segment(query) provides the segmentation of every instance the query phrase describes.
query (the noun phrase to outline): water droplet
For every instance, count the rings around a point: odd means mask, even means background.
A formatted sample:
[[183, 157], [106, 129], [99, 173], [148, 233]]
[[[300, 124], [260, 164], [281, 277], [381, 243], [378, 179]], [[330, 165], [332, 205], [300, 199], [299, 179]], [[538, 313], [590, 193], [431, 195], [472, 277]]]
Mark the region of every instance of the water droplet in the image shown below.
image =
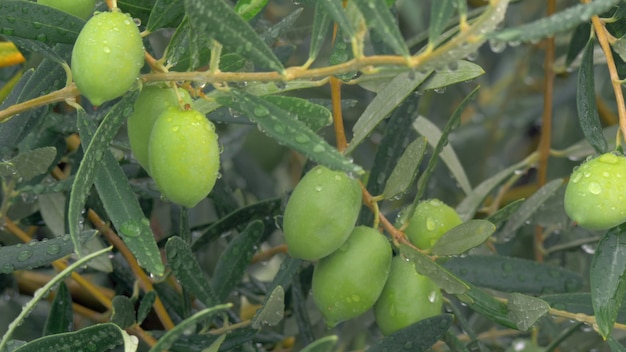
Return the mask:
[[269, 115], [269, 111], [265, 106], [259, 105], [254, 108], [254, 115], [258, 117], [264, 117], [268, 115]]
[[3, 29], [2, 27], [1, 33], [7, 35], [12, 35], [14, 34], [14, 30], [13, 28], [5, 27]]
[[319, 153], [324, 151], [324, 146], [320, 144], [318, 144], [314, 146], [313, 149], [314, 152]]
[[601, 193], [602, 192], [602, 188], [599, 183], [594, 182], [590, 182], [588, 188], [589, 192], [595, 195], [597, 195]]
[[506, 42], [492, 39], [490, 40], [489, 41], [489, 45], [491, 49], [494, 53], [500, 53], [504, 51], [506, 47]]
[[7, 263], [2, 266], [1, 271], [2, 273], [9, 274], [15, 271], [15, 267], [11, 264], [9, 263]]
[[579, 173], [575, 173], [575, 174], [571, 181], [574, 183], [578, 183], [582, 178], [583, 177], [582, 173], [578, 172]]
[[60, 245], [56, 244], [51, 244], [47, 247], [46, 252], [47, 254], [51, 255], [55, 255], [59, 253], [60, 253], [61, 249]]
[[435, 220], [431, 217], [427, 217], [426, 222], [426, 228], [430, 231], [431, 231], [435, 230], [436, 226], [436, 224]]
[[180, 126], [176, 125], [172, 127], [172, 131], [174, 132], [178, 132], [180, 128]]
[[306, 135], [296, 135], [295, 137], [295, 141], [298, 143], [304, 144], [310, 142], [310, 137]]
[[502, 264], [502, 270], [507, 273], [513, 271], [513, 267], [511, 263], [510, 263], [507, 262]]
[[321, 185], [317, 185], [314, 187], [317, 192], [318, 192], [322, 191], [322, 187]]
[[124, 222], [121, 227], [120, 230], [122, 234], [127, 236], [134, 237], [139, 236], [141, 233], [141, 228], [139, 224], [135, 221], [131, 220]]
[[603, 154], [603, 155], [599, 157], [599, 161], [605, 163], [610, 164], [614, 164], [618, 163], [619, 159], [616, 155], [610, 153], [608, 154]]
[[106, 47], [103, 47], [103, 51], [108, 54], [109, 52], [110, 54], [111, 50], [108, 46], [104, 46]]
[[20, 252], [19, 252], [17, 256], [17, 260], [21, 262], [22, 262], [26, 261], [32, 257], [33, 253], [33, 251], [29, 250], [24, 250]]

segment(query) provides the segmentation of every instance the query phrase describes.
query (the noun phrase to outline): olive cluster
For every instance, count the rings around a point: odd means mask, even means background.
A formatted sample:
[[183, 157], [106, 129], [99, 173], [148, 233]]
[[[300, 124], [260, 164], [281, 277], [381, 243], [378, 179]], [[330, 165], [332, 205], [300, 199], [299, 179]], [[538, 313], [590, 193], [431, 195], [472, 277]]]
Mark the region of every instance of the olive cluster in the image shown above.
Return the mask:
[[[355, 226], [361, 206], [361, 191], [359, 182], [342, 172], [334, 171], [322, 166], [317, 166], [307, 173], [295, 188], [286, 206], [283, 223], [283, 231], [290, 256], [316, 262], [312, 282], [312, 293], [315, 304], [321, 311], [328, 326], [332, 327], [340, 322], [359, 316], [373, 307], [377, 323], [384, 334], [390, 334], [423, 319], [439, 314], [442, 306], [442, 298], [440, 290], [430, 279], [417, 273], [412, 263], [398, 255], [394, 257], [389, 241], [374, 228], [363, 226]], [[418, 204], [407, 228], [407, 234], [414, 244], [423, 249], [429, 248], [449, 229], [462, 222], [454, 210], [437, 200], [429, 200]]]
[[[191, 208], [206, 197], [213, 188], [218, 176], [219, 164], [219, 148], [214, 125], [201, 113], [190, 108], [192, 102], [188, 92], [167, 86], [149, 85], [143, 88], [134, 104], [134, 110], [128, 120], [128, 133], [132, 151], [139, 163], [152, 176], [163, 195], [171, 201]], [[136, 80], [144, 61], [144, 50], [139, 30], [131, 17], [115, 9], [110, 12], [99, 13], [89, 19], [79, 34], [72, 53], [71, 68], [74, 80], [80, 92], [95, 106], [123, 95]]]

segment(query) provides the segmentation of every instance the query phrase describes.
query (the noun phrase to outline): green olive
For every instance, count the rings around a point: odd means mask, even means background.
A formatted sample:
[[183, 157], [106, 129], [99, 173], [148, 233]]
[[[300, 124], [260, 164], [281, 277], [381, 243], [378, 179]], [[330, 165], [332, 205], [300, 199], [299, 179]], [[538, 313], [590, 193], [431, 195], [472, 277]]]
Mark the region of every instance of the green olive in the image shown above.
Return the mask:
[[289, 200], [284, 213], [283, 230], [290, 255], [296, 258], [308, 260], [315, 260], [325, 257], [339, 248], [347, 239], [355, 225], [361, 206], [361, 189], [358, 181], [350, 177], [345, 173], [331, 170], [322, 166], [317, 166], [305, 175], [295, 188]]
[[178, 204], [191, 208], [207, 196], [213, 188], [219, 173], [219, 148], [214, 125], [200, 112], [193, 110], [181, 110], [177, 108], [169, 108], [158, 117], [153, 126], [149, 141], [149, 157], [150, 173], [163, 195], [168, 199]]
[[409, 220], [409, 223], [405, 231], [411, 242], [421, 249], [429, 249], [450, 229], [462, 223], [461, 219], [454, 209], [445, 204], [439, 200], [435, 199], [420, 202], [417, 206], [413, 214]]
[[568, 216], [580, 226], [592, 230], [603, 230], [611, 228], [626, 222], [626, 156], [607, 153], [585, 162], [573, 171], [565, 192], [564, 205]]
[[348, 239], [337, 251], [322, 259], [315, 265], [312, 282], [312, 292], [315, 303], [322, 313], [328, 326], [332, 327], [341, 322], [359, 316], [371, 308], [381, 294], [389, 273], [392, 259], [391, 247], [387, 239], [376, 230], [368, 227], [358, 226], [352, 232]]
[[125, 93], [136, 80], [144, 61], [144, 50], [139, 30], [130, 16], [117, 11], [99, 13], [89, 19], [79, 34], [72, 53], [71, 69], [74, 80], [79, 90], [93, 105], [97, 106], [105, 102], [119, 97]]
[[[134, 104], [134, 109], [127, 122], [127, 129], [131, 150], [139, 163], [144, 169], [149, 170], [148, 146], [149, 142], [149, 138], [155, 121], [165, 110], [171, 107], [179, 106], [178, 97], [175, 90], [169, 87], [157, 86], [145, 86], [142, 90]], [[191, 99], [187, 91], [179, 89], [179, 93], [184, 103], [190, 103]]]
[[441, 314], [443, 300], [440, 289], [431, 279], [416, 272], [414, 264], [400, 256], [393, 257], [388, 279], [382, 292], [374, 307], [376, 321], [383, 334], [388, 335], [424, 319]]
[[37, 3], [58, 9], [66, 12], [79, 18], [86, 19], [92, 15], [94, 11], [96, 0], [37, 0]]

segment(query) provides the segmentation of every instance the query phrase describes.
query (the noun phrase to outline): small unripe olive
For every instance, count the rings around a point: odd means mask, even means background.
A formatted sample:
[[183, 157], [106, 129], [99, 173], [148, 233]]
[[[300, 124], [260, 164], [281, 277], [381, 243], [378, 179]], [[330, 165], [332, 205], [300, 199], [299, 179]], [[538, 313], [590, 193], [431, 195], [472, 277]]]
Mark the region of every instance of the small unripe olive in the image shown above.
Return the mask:
[[374, 307], [376, 321], [383, 334], [387, 335], [427, 318], [441, 314], [443, 300], [439, 287], [429, 278], [417, 273], [413, 263], [405, 260], [401, 255], [393, 258], [388, 279], [382, 292]]
[[606, 153], [584, 163], [574, 170], [565, 191], [564, 204], [568, 216], [580, 226], [592, 230], [603, 230], [611, 228], [626, 222], [626, 156]]
[[58, 9], [66, 12], [79, 18], [86, 19], [93, 14], [96, 0], [37, 0], [38, 3], [44, 5]]
[[157, 118], [153, 126], [149, 142], [149, 157], [150, 173], [162, 193], [167, 199], [190, 208], [194, 206], [208, 195], [214, 186], [219, 172], [219, 148], [214, 125], [200, 112], [193, 110], [181, 110], [177, 108], [169, 108]]
[[79, 90], [93, 105], [97, 106], [105, 102], [121, 96], [126, 92], [137, 78], [144, 61], [144, 50], [139, 30], [130, 16], [117, 11], [99, 13], [89, 19], [79, 34], [72, 53], [71, 69], [74, 80]]
[[355, 225], [361, 206], [362, 196], [360, 186], [357, 180], [350, 177], [345, 173], [331, 170], [323, 166], [317, 166], [305, 175], [295, 188], [289, 200], [284, 213], [283, 230], [290, 255], [296, 258], [308, 260], [316, 260], [324, 257], [333, 252], [345, 242]]
[[450, 229], [462, 223], [461, 219], [454, 209], [437, 199], [433, 199], [420, 202], [417, 206], [413, 214], [410, 218], [408, 226], [405, 231], [410, 241], [420, 249], [429, 249]]
[[[155, 121], [166, 109], [179, 106], [178, 96], [172, 87], [154, 86], [144, 86], [134, 104], [134, 109], [127, 121], [127, 129], [131, 150], [139, 163], [144, 169], [149, 170], [148, 146], [149, 142], [149, 138]], [[184, 89], [179, 89], [179, 93], [184, 103], [190, 103], [191, 99], [188, 93]]]
[[385, 237], [373, 228], [359, 226], [354, 229], [346, 242], [335, 252], [319, 261], [314, 268], [312, 283], [312, 291], [315, 304], [321, 311], [328, 326], [332, 327], [338, 323], [361, 315], [372, 307], [380, 295], [389, 274], [392, 256], [391, 246]]

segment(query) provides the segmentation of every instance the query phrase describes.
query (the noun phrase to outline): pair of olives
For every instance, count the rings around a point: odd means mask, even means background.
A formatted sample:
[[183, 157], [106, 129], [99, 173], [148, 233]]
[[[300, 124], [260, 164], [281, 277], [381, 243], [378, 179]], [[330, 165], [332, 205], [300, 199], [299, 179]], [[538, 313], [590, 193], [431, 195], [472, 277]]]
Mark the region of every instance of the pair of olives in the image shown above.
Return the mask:
[[[342, 172], [334, 171], [318, 165], [306, 174], [294, 190], [287, 204], [284, 215], [283, 231], [290, 256], [316, 262], [312, 282], [312, 291], [315, 304], [321, 311], [328, 326], [332, 327], [342, 321], [354, 318], [374, 307], [377, 322], [383, 333], [388, 334], [431, 316], [439, 314], [442, 306], [441, 291], [429, 278], [419, 275], [411, 263], [398, 256], [393, 257], [389, 241], [374, 228], [363, 226], [355, 226], [360, 209], [362, 196], [359, 182]], [[417, 237], [422, 241], [430, 242], [434, 237], [442, 235], [448, 225], [440, 218], [439, 214], [448, 215], [447, 211], [438, 211], [446, 206], [440, 202], [433, 205], [427, 201], [427, 206], [435, 208], [424, 227], [430, 229], [433, 218], [437, 227]], [[419, 228], [420, 221], [416, 221], [415, 229]], [[415, 212], [419, 219], [422, 210]]]

